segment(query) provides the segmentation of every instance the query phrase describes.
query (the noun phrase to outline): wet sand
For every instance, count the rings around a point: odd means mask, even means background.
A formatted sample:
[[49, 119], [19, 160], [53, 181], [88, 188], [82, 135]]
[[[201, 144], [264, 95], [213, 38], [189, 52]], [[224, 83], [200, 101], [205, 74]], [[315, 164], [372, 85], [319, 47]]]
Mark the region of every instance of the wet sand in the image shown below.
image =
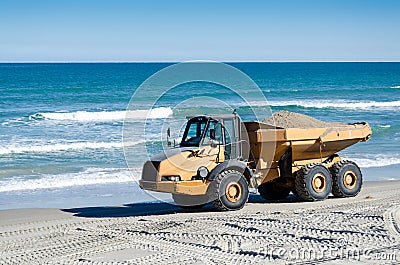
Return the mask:
[[0, 211], [0, 264], [109, 264], [121, 262], [133, 264], [311, 264], [319, 263], [332, 264], [379, 264], [400, 262], [400, 181], [387, 181], [385, 182], [366, 182], [360, 194], [356, 198], [340, 199], [332, 198], [319, 202], [300, 202], [293, 196], [284, 201], [274, 202], [266, 202], [258, 195], [251, 196], [249, 202], [242, 210], [233, 212], [217, 212], [209, 205], [200, 211], [192, 212], [164, 203], [142, 204], [134, 204], [117, 207], [96, 207], [65, 209], [24, 209]]

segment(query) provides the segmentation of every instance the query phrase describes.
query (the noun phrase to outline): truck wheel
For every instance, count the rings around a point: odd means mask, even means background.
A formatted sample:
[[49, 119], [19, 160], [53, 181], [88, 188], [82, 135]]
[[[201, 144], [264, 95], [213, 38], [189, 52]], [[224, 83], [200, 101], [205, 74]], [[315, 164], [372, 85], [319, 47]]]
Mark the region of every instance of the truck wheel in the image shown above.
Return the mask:
[[280, 187], [276, 185], [276, 183], [272, 181], [273, 182], [267, 182], [262, 184], [258, 187], [258, 191], [263, 198], [267, 200], [278, 200], [286, 198], [289, 195], [290, 191], [289, 189], [283, 188]]
[[313, 201], [322, 200], [326, 199], [331, 192], [332, 188], [332, 178], [330, 173], [328, 169], [324, 165], [317, 163], [312, 163], [304, 166], [300, 169], [296, 177], [295, 184], [296, 190], [299, 197], [304, 200], [309, 201]]
[[180, 206], [181, 208], [188, 209], [198, 209], [203, 207], [208, 201], [208, 197], [204, 195], [195, 195], [177, 194], [172, 194], [172, 197], [176, 205]]
[[214, 180], [210, 184], [208, 190], [208, 194], [211, 201], [215, 208], [222, 211], [237, 210], [243, 208], [248, 199], [249, 193], [248, 184], [243, 174], [236, 170], [230, 170], [228, 169], [218, 174]]
[[342, 198], [347, 197], [353, 197], [357, 195], [360, 191], [362, 186], [362, 175], [361, 171], [357, 165], [357, 164], [351, 161], [346, 160], [342, 160], [333, 164], [331, 168], [331, 172], [333, 180], [332, 190], [333, 196]]

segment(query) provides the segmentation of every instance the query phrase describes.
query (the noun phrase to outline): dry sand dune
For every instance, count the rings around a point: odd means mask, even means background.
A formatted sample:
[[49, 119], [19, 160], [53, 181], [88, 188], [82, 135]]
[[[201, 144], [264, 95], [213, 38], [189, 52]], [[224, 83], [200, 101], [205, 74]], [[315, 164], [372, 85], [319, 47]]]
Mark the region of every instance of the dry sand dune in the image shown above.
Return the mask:
[[400, 262], [400, 181], [365, 183], [363, 190], [356, 198], [344, 199], [331, 198], [325, 201], [309, 203], [297, 201], [293, 198], [283, 202], [263, 202], [259, 196], [253, 196], [243, 210], [232, 212], [214, 212], [210, 206], [199, 212], [188, 212], [167, 204], [137, 204], [120, 207], [104, 207], [61, 210], [55, 209], [39, 209], [9, 210], [0, 212], [0, 264], [106, 264], [122, 262], [133, 264], [264, 264], [269, 263], [288, 264], [314, 264], [318, 263], [337, 264], [371, 264], [396, 263]]

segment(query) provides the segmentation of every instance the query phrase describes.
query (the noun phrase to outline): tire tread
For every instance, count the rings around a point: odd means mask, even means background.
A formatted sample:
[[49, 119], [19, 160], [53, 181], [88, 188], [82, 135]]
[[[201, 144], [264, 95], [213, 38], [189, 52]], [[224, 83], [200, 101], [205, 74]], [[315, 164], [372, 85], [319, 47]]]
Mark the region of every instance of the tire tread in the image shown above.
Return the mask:
[[310, 194], [306, 186], [305, 179], [304, 175], [305, 176], [306, 176], [314, 166], [318, 165], [320, 163], [311, 163], [304, 166], [299, 170], [295, 179], [295, 184], [297, 195], [302, 199], [308, 201], [313, 201], [315, 200]]
[[[349, 197], [353, 197], [357, 195], [360, 192], [362, 184], [362, 176], [361, 171], [356, 163], [352, 161], [348, 160], [342, 160], [333, 164], [330, 170], [332, 177], [333, 181], [332, 186], [332, 193], [335, 197], [342, 198]], [[339, 185], [339, 183], [337, 179], [339, 175], [339, 173], [341, 169], [345, 164], [352, 164], [359, 169], [361, 175], [361, 179], [359, 180], [361, 183], [360, 189], [353, 195], [350, 196], [345, 194], [341, 189]]]
[[[304, 165], [297, 173], [297, 175], [295, 179], [295, 187], [297, 195], [303, 200], [308, 201], [317, 201], [326, 199], [327, 197], [331, 191], [332, 177], [330, 172], [328, 168], [322, 163], [311, 163]], [[329, 175], [330, 176], [326, 176], [327, 178], [329, 190], [324, 197], [320, 197], [320, 198], [314, 196], [311, 191], [311, 187], [307, 187], [308, 182], [307, 181], [308, 177], [311, 173], [311, 171], [317, 166], [319, 166], [324, 168]]]
[[[228, 169], [222, 172], [216, 176], [216, 177], [210, 185], [213, 185], [211, 192], [210, 197], [215, 199], [210, 200], [212, 204], [217, 210], [222, 211], [228, 211], [233, 210], [225, 206], [221, 200], [221, 197], [219, 193], [220, 187], [223, 179], [232, 173], [237, 173], [237, 171]], [[243, 208], [244, 204], [243, 206], [234, 210], [238, 210], [242, 208]], [[246, 202], [247, 200], [249, 198], [246, 198]]]

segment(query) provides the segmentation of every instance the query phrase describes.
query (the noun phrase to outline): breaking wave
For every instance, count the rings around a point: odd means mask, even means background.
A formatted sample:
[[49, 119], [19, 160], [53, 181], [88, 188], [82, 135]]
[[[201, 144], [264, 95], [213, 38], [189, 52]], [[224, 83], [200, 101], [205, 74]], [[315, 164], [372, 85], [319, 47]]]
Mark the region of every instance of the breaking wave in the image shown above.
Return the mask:
[[13, 145], [4, 147], [0, 147], [0, 155], [14, 154], [29, 153], [42, 153], [53, 152], [74, 150], [87, 149], [102, 149], [117, 148], [121, 148], [124, 146], [132, 146], [138, 144], [146, 142], [144, 141], [138, 141], [129, 143], [115, 142], [83, 142], [65, 143], [49, 144], [43, 145], [21, 146], [17, 146]]
[[25, 179], [17, 178], [5, 181], [0, 181], [0, 192], [24, 190], [33, 190], [42, 189], [61, 188], [75, 186], [93, 185], [98, 184], [111, 183], [134, 182], [134, 177], [130, 174], [132, 173], [136, 175], [140, 173], [140, 168], [131, 170], [131, 173], [128, 169], [120, 168], [89, 168], [81, 172], [73, 173], [67, 173], [52, 175], [44, 175], [36, 179]]
[[355, 161], [359, 166], [363, 168], [376, 167], [380, 167], [398, 164], [400, 164], [400, 156], [376, 155], [375, 157], [361, 158], [348, 158], [351, 160]]
[[84, 122], [97, 121], [123, 121], [125, 118], [130, 119], [144, 119], [148, 118], [152, 119], [165, 118], [172, 116], [173, 112], [170, 107], [161, 107], [148, 110], [139, 110], [117, 111], [112, 111], [90, 112], [85, 111], [69, 112], [41, 112], [30, 115], [29, 118], [31, 120], [46, 120], [69, 121], [80, 121]]
[[[273, 106], [279, 107], [286, 106], [296, 106], [308, 108], [335, 108], [356, 109], [364, 109], [377, 108], [396, 109], [400, 109], [400, 101], [379, 102], [375, 101], [355, 101], [333, 100], [293, 100], [291, 101], [270, 101], [268, 105]], [[249, 102], [250, 106], [266, 106], [268, 102], [259, 102]]]

